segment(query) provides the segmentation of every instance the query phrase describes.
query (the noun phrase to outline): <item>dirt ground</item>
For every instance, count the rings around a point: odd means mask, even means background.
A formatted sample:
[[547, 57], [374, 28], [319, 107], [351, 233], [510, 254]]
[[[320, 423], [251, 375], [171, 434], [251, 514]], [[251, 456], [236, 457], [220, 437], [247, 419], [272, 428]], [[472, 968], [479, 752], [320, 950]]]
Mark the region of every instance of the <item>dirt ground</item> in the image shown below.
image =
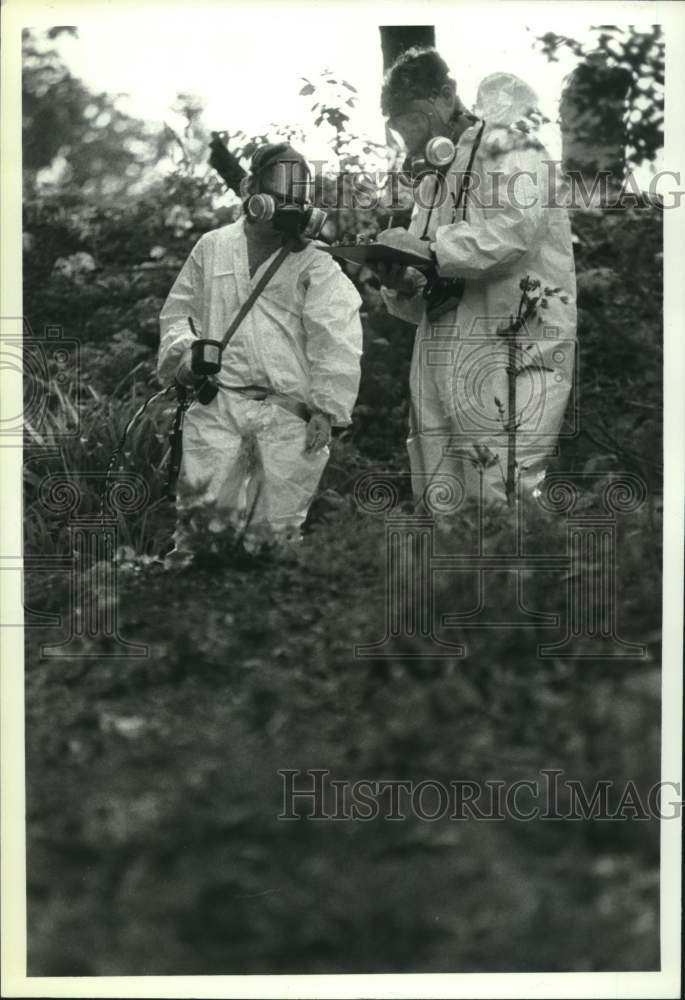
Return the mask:
[[[657, 822], [462, 820], [283, 821], [283, 769], [322, 768], [338, 779], [474, 780], [535, 778], [541, 768], [559, 768], [578, 780], [631, 778], [644, 788], [659, 774], [659, 672], [656, 658], [639, 664], [539, 666], [522, 638], [490, 659], [406, 662], [355, 659], [352, 646], [383, 634], [384, 590], [378, 525], [342, 532], [332, 523], [309, 535], [296, 557], [185, 572], [164, 573], [158, 564], [121, 567], [119, 630], [128, 641], [147, 644], [149, 654], [141, 659], [41, 657], [41, 643], [59, 641], [59, 629], [28, 630], [26, 677], [27, 698], [29, 975], [99, 975], [271, 973], [644, 970], [658, 968], [658, 826]], [[63, 587], [40, 576], [41, 610], [64, 609]], [[340, 574], [337, 559], [343, 554], [359, 567], [355, 579]]]

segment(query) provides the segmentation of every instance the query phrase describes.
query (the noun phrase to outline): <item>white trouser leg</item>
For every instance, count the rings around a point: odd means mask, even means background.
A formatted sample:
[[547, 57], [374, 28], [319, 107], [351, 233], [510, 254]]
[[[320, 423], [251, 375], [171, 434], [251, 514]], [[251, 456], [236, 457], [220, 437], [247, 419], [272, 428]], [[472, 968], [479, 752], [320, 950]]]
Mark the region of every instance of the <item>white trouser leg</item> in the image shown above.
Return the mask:
[[244, 501], [246, 476], [249, 472], [245, 444], [239, 423], [224, 393], [219, 392], [211, 403], [205, 406], [195, 402], [187, 413], [183, 431], [183, 455], [177, 491], [177, 523], [174, 538], [177, 554], [193, 551], [193, 516], [198, 513], [195, 530], [221, 530], [230, 524], [237, 525], [241, 505]]
[[[492, 356], [503, 358], [489, 375], [487, 391], [476, 381], [477, 394], [471, 382], [474, 373], [429, 364], [430, 353], [415, 349], [411, 373], [412, 416], [407, 444], [412, 474], [413, 491], [417, 501], [424, 496], [431, 482], [453, 476], [460, 482], [466, 500], [483, 497], [484, 502], [506, 501], [508, 438], [504, 423], [507, 417], [508, 386], [506, 371], [507, 357], [494, 342]], [[530, 364], [530, 380], [521, 377], [517, 402], [519, 406], [516, 439], [516, 484], [518, 497], [532, 496], [544, 478], [546, 465], [553, 450], [563, 419], [570, 387], [570, 376], [559, 373], [555, 350], [561, 350], [557, 341], [544, 341]], [[494, 401], [496, 397], [500, 404], [499, 411]], [[452, 453], [445, 456], [445, 447]]]
[[195, 512], [203, 512], [202, 527], [217, 530], [230, 526], [240, 530], [246, 516], [252, 514], [245, 541], [298, 532], [305, 519], [329, 456], [329, 448], [311, 453], [305, 451], [306, 422], [270, 400], [261, 401], [249, 400], [234, 393], [220, 392], [207, 407], [195, 403], [187, 413], [183, 434], [183, 460], [178, 484], [177, 523], [174, 538], [178, 555], [192, 551], [193, 520]]
[[[329, 457], [328, 447], [315, 452], [305, 452], [306, 421], [268, 399], [262, 404], [268, 417], [256, 434], [261, 486], [250, 529], [256, 534], [264, 530], [278, 534], [296, 533], [303, 523]], [[249, 491], [254, 495], [254, 488]]]

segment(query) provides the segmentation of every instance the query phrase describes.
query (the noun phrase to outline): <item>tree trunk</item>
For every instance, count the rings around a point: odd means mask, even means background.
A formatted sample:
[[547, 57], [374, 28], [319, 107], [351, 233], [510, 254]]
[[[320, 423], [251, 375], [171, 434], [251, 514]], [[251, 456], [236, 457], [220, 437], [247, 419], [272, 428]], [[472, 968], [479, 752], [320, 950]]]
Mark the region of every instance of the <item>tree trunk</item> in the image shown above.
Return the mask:
[[435, 30], [433, 26], [406, 26], [380, 26], [380, 31], [384, 73], [403, 52], [414, 46], [435, 46]]

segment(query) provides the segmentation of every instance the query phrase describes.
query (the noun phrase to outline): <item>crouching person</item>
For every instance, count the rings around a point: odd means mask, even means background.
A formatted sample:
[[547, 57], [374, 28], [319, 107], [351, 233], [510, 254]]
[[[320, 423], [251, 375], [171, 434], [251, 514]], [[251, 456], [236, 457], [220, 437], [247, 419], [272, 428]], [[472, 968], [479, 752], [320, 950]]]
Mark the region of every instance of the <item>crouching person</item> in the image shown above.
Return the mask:
[[177, 490], [177, 522], [172, 560], [187, 560], [207, 539], [197, 537], [198, 524], [215, 533], [230, 529], [243, 534], [247, 547], [264, 539], [297, 539], [329, 456], [331, 428], [349, 425], [359, 386], [362, 339], [358, 292], [331, 257], [310, 240], [322, 222], [308, 202], [310, 178], [304, 157], [285, 144], [262, 146], [254, 155], [244, 186], [244, 213], [238, 221], [207, 233], [197, 242], [174, 284], [162, 310], [158, 373], [163, 385], [178, 381], [190, 386], [195, 378], [191, 346], [196, 339], [220, 341], [286, 244], [289, 250], [240, 322], [221, 355], [214, 397], [205, 405], [195, 398], [187, 412], [183, 429], [182, 460]]

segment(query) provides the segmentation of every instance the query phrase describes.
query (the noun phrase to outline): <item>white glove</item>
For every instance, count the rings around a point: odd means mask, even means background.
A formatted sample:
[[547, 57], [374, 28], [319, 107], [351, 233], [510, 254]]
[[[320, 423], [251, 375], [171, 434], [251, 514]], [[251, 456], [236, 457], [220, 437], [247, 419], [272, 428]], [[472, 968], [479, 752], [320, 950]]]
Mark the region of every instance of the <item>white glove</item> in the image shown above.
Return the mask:
[[326, 414], [319, 412], [314, 412], [311, 417], [306, 427], [305, 451], [309, 452], [321, 450], [329, 444], [331, 439], [331, 420]]
[[175, 375], [176, 382], [188, 389], [194, 388], [204, 381], [204, 376], [199, 376], [192, 371], [192, 356], [191, 349], [187, 348], [183, 354]]

